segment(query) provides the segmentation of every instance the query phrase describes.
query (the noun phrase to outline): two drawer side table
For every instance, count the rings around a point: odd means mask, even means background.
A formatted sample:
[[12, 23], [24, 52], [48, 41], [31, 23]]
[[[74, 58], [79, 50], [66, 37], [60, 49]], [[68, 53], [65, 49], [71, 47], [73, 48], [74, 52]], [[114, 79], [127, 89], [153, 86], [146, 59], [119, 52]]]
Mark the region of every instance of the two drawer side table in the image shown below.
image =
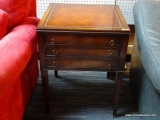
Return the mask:
[[40, 66], [42, 81], [44, 97], [46, 109], [49, 113], [49, 107], [48, 70], [55, 70], [56, 75], [58, 70], [64, 70], [97, 71], [116, 72], [115, 88], [113, 106], [113, 116], [117, 116], [117, 110], [122, 84], [123, 75], [126, 55], [127, 47], [130, 31], [130, 30], [121, 12], [120, 8], [116, 5], [106, 5], [72, 4], [57, 4], [51, 3], [44, 14], [39, 23], [36, 30], [37, 30], [38, 35], [39, 54], [40, 60]]

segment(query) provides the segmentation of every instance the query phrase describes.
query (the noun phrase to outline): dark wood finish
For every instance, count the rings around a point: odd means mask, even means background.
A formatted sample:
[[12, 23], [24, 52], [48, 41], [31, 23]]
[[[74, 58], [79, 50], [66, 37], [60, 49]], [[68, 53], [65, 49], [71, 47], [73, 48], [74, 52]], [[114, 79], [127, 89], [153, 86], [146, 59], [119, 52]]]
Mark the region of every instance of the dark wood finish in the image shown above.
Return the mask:
[[117, 113], [117, 109], [120, 97], [122, 86], [123, 72], [116, 72], [116, 78], [115, 87], [114, 96], [113, 109], [113, 117], [116, 117]]
[[46, 108], [46, 110], [47, 114], [50, 110], [49, 105], [49, 101], [48, 103], [49, 99], [49, 95], [48, 84], [48, 71], [47, 70], [43, 70], [42, 68], [41, 72], [42, 80], [43, 91], [45, 104]]
[[50, 4], [44, 15], [41, 20], [37, 28], [38, 35], [40, 63], [40, 68], [42, 73], [42, 78], [46, 108], [48, 111], [49, 109], [48, 82], [47, 72], [46, 71], [50, 69], [55, 71], [55, 76], [58, 76], [58, 70], [81, 70], [102, 71], [106, 71], [117, 72], [115, 91], [115, 97], [113, 105], [113, 116], [117, 116], [117, 110], [120, 94], [121, 89], [122, 73], [124, 71], [124, 67], [126, 56], [127, 47], [129, 36], [130, 30], [118, 6], [114, 5], [84, 5], [62, 4]]

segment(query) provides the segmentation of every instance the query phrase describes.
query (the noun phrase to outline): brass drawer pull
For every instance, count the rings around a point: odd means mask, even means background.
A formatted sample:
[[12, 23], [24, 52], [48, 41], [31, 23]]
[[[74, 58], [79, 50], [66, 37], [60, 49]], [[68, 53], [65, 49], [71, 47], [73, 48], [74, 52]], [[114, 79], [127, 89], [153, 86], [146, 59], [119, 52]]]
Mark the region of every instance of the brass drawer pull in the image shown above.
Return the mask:
[[57, 61], [53, 61], [53, 65], [56, 66], [58, 65], [58, 62]]
[[108, 54], [111, 55], [112, 55], [114, 51], [112, 50], [108, 50]]
[[113, 46], [114, 44], [115, 46], [115, 42], [112, 38], [109, 43], [109, 44]]
[[113, 66], [109, 63], [107, 66], [108, 69], [111, 69], [112, 67]]
[[56, 50], [54, 50], [52, 51], [54, 55], [57, 55], [58, 53], [58, 51]]
[[50, 41], [51, 44], [54, 44], [55, 43], [55, 39], [53, 38], [51, 38]]

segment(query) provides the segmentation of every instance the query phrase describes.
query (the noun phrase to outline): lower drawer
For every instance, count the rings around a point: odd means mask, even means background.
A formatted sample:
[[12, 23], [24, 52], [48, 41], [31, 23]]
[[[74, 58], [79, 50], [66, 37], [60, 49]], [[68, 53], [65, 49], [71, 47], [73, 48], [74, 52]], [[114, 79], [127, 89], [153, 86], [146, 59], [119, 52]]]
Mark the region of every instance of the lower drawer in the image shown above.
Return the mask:
[[118, 69], [118, 61], [115, 60], [115, 61], [98, 60], [91, 60], [75, 59], [46, 59], [47, 68], [60, 69], [91, 69], [95, 70], [104, 69], [108, 70], [108, 69], [112, 70], [110, 69]]

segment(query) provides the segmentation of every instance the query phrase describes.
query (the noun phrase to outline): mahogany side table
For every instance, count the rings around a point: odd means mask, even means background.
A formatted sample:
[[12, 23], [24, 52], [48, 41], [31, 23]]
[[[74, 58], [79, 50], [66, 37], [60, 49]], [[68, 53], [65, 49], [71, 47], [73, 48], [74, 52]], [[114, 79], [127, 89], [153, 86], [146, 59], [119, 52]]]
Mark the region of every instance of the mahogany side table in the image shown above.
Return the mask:
[[99, 71], [116, 72], [115, 88], [113, 106], [113, 116], [117, 116], [117, 110], [122, 84], [123, 74], [125, 62], [127, 46], [130, 32], [130, 30], [121, 12], [120, 8], [116, 5], [100, 5], [78, 4], [55, 4], [51, 3], [44, 14], [37, 27], [38, 39], [39, 51], [40, 63], [40, 67], [42, 79], [43, 91], [45, 100], [46, 110], [49, 111], [49, 107], [48, 70], [56, 70], [55, 74], [59, 70], [68, 70]]

